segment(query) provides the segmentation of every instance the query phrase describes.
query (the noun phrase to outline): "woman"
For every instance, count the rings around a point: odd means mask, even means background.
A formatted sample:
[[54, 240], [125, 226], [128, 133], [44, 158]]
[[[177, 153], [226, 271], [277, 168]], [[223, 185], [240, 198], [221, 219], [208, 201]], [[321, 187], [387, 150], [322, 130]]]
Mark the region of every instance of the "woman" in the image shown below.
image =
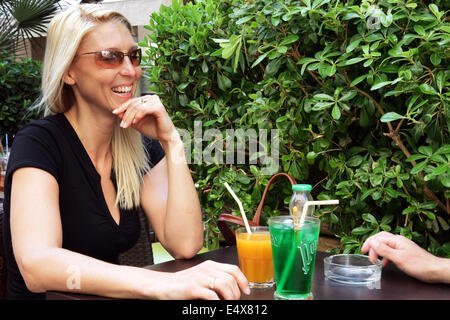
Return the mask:
[[[120, 13], [107, 11], [96, 5], [83, 5], [70, 8], [56, 16], [49, 25], [42, 84], [43, 104], [46, 109], [46, 117], [26, 126], [15, 137], [7, 172], [5, 190], [5, 217], [4, 228], [8, 274], [7, 287], [7, 299], [40, 299], [47, 290], [72, 291], [121, 298], [194, 299], [239, 299], [241, 290], [248, 293], [248, 282], [236, 266], [208, 261], [185, 271], [169, 274], [117, 264], [118, 254], [132, 247], [139, 234], [138, 206], [142, 207], [162, 245], [176, 258], [191, 258], [198, 252], [203, 242], [200, 203], [184, 155], [182, 142], [164, 107], [157, 96], [133, 97], [142, 71], [139, 66], [141, 54], [131, 35], [131, 25]], [[79, 277], [74, 284], [70, 280], [75, 276]]]

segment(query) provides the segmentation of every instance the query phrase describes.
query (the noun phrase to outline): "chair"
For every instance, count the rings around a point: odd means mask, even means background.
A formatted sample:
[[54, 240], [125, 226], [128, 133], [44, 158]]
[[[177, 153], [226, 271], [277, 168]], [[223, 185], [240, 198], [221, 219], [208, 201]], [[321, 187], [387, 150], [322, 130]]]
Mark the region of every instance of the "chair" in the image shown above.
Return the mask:
[[[235, 235], [233, 229], [228, 225], [231, 224], [243, 226], [245, 225], [242, 217], [224, 213], [219, 216], [217, 223], [218, 227], [225, 239], [226, 245], [232, 245], [236, 244], [236, 240]], [[263, 193], [262, 198], [255, 213], [254, 218], [248, 222], [250, 226], [259, 226], [261, 213], [264, 203], [267, 192], [269, 188], [276, 178], [283, 176], [289, 180], [292, 185], [296, 184], [296, 180], [288, 174], [282, 172], [276, 174], [271, 177], [267, 184]]]
[[6, 287], [6, 265], [4, 253], [3, 240], [3, 203], [0, 202], [0, 300], [4, 300], [5, 299]]
[[140, 209], [139, 215], [141, 228], [140, 235], [136, 244], [132, 248], [125, 252], [119, 255], [119, 264], [138, 267], [142, 267], [154, 264], [153, 254], [152, 247], [151, 243], [155, 241], [154, 232], [146, 217], [144, 212]]

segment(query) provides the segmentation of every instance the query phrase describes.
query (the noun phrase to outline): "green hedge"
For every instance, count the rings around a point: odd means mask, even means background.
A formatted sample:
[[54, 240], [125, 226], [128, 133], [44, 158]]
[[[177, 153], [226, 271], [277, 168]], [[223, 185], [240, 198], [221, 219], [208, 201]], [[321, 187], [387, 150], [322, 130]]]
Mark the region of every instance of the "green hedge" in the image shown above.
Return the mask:
[[4, 135], [8, 133], [10, 145], [12, 143], [13, 135], [22, 127], [30, 121], [38, 118], [38, 113], [35, 111], [31, 111], [29, 107], [34, 103], [39, 96], [40, 92], [41, 78], [41, 70], [42, 66], [41, 62], [27, 58], [27, 59], [16, 60], [5, 52], [0, 52], [0, 139], [2, 139], [2, 145], [5, 142]]
[[[183, 6], [176, 0], [170, 7], [161, 6], [159, 13], [153, 14], [147, 27], [152, 33], [141, 45], [146, 47], [149, 68], [145, 75], [153, 85], [149, 88], [161, 97], [177, 127], [188, 131], [195, 137], [194, 121], [201, 121], [203, 130], [216, 129], [223, 133], [219, 138], [225, 139], [226, 129], [279, 129], [280, 171], [288, 172], [300, 182], [313, 184], [314, 199], [340, 199], [339, 208], [322, 207], [315, 212], [341, 240], [341, 247], [335, 251], [358, 252], [364, 240], [371, 234], [383, 230], [405, 235], [439, 256], [450, 256], [449, 221], [450, 154], [449, 135], [450, 116], [448, 84], [450, 73], [448, 69], [450, 26], [441, 1], [426, 5], [421, 1], [388, 0], [371, 5], [373, 1], [287, 0], [271, 0], [233, 1], [205, 0]], [[208, 226], [208, 246], [216, 247], [220, 238], [215, 222], [220, 212], [239, 214], [238, 207], [223, 185], [226, 180], [239, 196], [250, 219], [258, 204], [263, 190], [270, 176], [262, 173], [265, 163], [250, 164], [249, 149], [245, 164], [227, 164], [218, 156], [215, 163], [196, 163], [192, 144], [188, 155], [203, 207], [206, 211]], [[287, 210], [291, 191], [287, 180], [276, 184], [270, 192], [263, 211], [263, 224], [268, 217]], [[221, 141], [202, 136], [195, 142], [202, 144], [204, 150]]]

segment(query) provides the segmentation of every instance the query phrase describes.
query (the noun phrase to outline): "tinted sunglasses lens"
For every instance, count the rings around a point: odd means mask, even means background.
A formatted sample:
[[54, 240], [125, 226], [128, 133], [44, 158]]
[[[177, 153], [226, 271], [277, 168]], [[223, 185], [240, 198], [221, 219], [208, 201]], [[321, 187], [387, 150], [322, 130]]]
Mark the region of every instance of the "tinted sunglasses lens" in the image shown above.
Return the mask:
[[124, 54], [120, 52], [116, 51], [107, 51], [103, 50], [105, 51], [100, 51], [96, 53], [96, 63], [100, 66], [104, 68], [114, 68], [118, 66], [122, 63], [124, 58]]
[[139, 66], [141, 62], [141, 49], [137, 49], [129, 53], [129, 57], [131, 61], [134, 66]]

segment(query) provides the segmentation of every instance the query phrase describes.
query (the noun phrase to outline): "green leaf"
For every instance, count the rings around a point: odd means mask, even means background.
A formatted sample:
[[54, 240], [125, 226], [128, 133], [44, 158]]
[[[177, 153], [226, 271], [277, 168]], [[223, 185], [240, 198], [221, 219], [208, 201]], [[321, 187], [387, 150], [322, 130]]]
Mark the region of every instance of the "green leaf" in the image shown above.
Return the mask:
[[185, 88], [190, 84], [188, 83], [183, 83], [179, 85], [178, 84], [177, 89], [181, 92], [183, 92]]
[[432, 214], [434, 213], [428, 211], [424, 211], [424, 212], [426, 215], [430, 220], [435, 220], [436, 218], [435, 214]]
[[427, 156], [422, 154], [417, 154], [413, 155], [407, 158], [406, 161], [410, 162], [415, 161], [421, 159], [427, 158]]
[[266, 56], [272, 51], [269, 51], [259, 56], [254, 62], [251, 67], [252, 68], [253, 68], [266, 58]]
[[428, 163], [428, 161], [426, 160], [424, 161], [419, 163], [411, 169], [410, 173], [412, 174], [416, 174], [420, 172], [425, 168]]
[[301, 64], [308, 64], [312, 62], [319, 61], [318, 59], [314, 58], [313, 58], [306, 57], [301, 59], [296, 63]]
[[277, 52], [283, 54], [285, 54], [287, 52], [288, 48], [285, 46], [281, 46], [277, 48]]
[[208, 66], [205, 60], [204, 59], [201, 65], [201, 68], [203, 73], [207, 73], [209, 69], [208, 70]]
[[423, 209], [433, 209], [437, 207], [437, 202], [431, 201], [423, 203], [419, 206]]
[[436, 82], [439, 92], [442, 93], [442, 90], [445, 85], [445, 73], [442, 69], [441, 71], [439, 71], [436, 77]]
[[369, 196], [374, 192], [377, 190], [375, 189], [370, 189], [366, 191], [362, 194], [361, 199], [362, 200], [366, 199]]
[[363, 75], [358, 77], [351, 82], [351, 85], [352, 87], [355, 86], [367, 78], [367, 75], [365, 74]]
[[231, 57], [235, 51], [239, 44], [241, 44], [241, 41], [242, 37], [240, 36], [232, 35], [230, 38], [229, 43], [227, 44], [222, 43], [221, 46], [223, 45], [223, 47], [222, 58], [227, 59]]
[[436, 4], [430, 4], [429, 7], [432, 13], [439, 19], [440, 19], [441, 15], [441, 13], [440, 13], [438, 8]]
[[389, 122], [394, 121], [405, 118], [405, 117], [395, 112], [389, 112], [385, 114], [380, 118], [381, 123], [382, 122]]
[[341, 116], [341, 112], [339, 107], [337, 103], [335, 104], [334, 105], [332, 109], [332, 116], [335, 120], [339, 120]]
[[390, 214], [391, 215], [387, 215], [383, 216], [382, 221], [381, 219], [380, 225], [388, 225], [393, 221], [394, 217], [394, 215]]
[[450, 168], [450, 167], [448, 164], [444, 163], [445, 164], [442, 164], [433, 169], [432, 173], [429, 174], [424, 177], [424, 180], [427, 181], [431, 180], [435, 177], [442, 174], [446, 173]]
[[424, 35], [425, 37], [425, 29], [420, 25], [414, 25], [414, 29], [416, 32], [418, 34], [423, 37]]
[[336, 65], [334, 64], [331, 65], [330, 64], [327, 70], [327, 74], [329, 77], [333, 76], [336, 72]]
[[299, 36], [295, 34], [292, 34], [290, 35], [285, 38], [280, 42], [280, 46], [287, 45], [285, 44], [290, 44], [299, 40]]
[[279, 123], [286, 121], [289, 117], [287, 115], [283, 115], [285, 116], [282, 116], [276, 119], [276, 122]]
[[331, 96], [327, 94], [319, 93], [321, 94], [318, 94], [314, 95], [315, 100], [316, 99], [325, 100], [334, 101], [334, 98]]
[[433, 151], [431, 147], [427, 146], [420, 146], [418, 149], [418, 151], [422, 154], [429, 156], [431, 156], [433, 153]]
[[382, 81], [384, 82], [379, 82], [374, 84], [371, 88], [370, 90], [372, 91], [375, 90], [379, 89], [383, 87], [392, 83], [392, 81]]
[[349, 44], [346, 49], [346, 53], [348, 53], [352, 51], [358, 46], [362, 39], [361, 37], [360, 39], [358, 39]]
[[450, 154], [450, 144], [445, 144], [447, 145], [444, 145], [437, 150], [434, 154], [436, 155], [445, 154]]
[[217, 77], [219, 88], [224, 91], [225, 91], [232, 86], [230, 85], [232, 84], [230, 79], [224, 75], [223, 75], [218, 72], [217, 73]]
[[357, 167], [361, 164], [364, 159], [363, 157], [359, 155], [356, 155], [352, 157], [346, 162], [347, 166], [353, 167]]
[[371, 175], [369, 179], [371, 183], [374, 187], [381, 184], [383, 180], [383, 177], [380, 175]]
[[331, 106], [334, 105], [334, 102], [318, 102], [320, 103], [315, 103], [313, 107], [311, 109], [314, 111], [320, 111], [326, 109], [327, 109]]
[[265, 70], [265, 74], [268, 76], [272, 76], [277, 73], [281, 65], [282, 61], [282, 59], [275, 59], [268, 63]]
[[425, 94], [432, 95], [439, 95], [439, 94], [433, 87], [428, 84], [423, 84], [419, 87], [421, 91], [422, 92]]
[[354, 58], [347, 60], [338, 64], [339, 67], [351, 65], [358, 63], [366, 59], [367, 58]]
[[357, 91], [356, 90], [352, 90], [350, 91], [349, 91], [342, 95], [340, 99], [338, 100], [341, 101], [348, 101], [352, 99], [357, 95]]
[[[442, 164], [441, 164], [434, 169], [433, 170], [432, 174], [435, 175], [439, 175], [444, 173], [448, 171], [446, 170], [450, 170], [450, 165], [448, 163], [444, 163]], [[430, 158], [433, 159], [433, 157]]]
[[339, 223], [339, 219], [334, 213], [330, 213], [330, 219], [332, 223], [337, 224]]
[[450, 174], [443, 174], [441, 175], [440, 176], [440, 180], [443, 186], [447, 188], [450, 188]]
[[354, 228], [351, 233], [354, 235], [362, 235], [367, 233], [373, 230], [373, 229], [369, 227], [365, 227], [361, 226], [361, 227]]
[[402, 215], [405, 215], [413, 213], [417, 210], [415, 209], [417, 208], [410, 206], [406, 208], [402, 211]]
[[392, 198], [397, 198], [399, 195], [399, 193], [395, 190], [391, 188], [387, 187], [386, 189], [385, 187], [385, 191], [388, 196]]
[[237, 179], [238, 182], [245, 184], [249, 184], [251, 181], [247, 176], [241, 173], [242, 174], [238, 174]]
[[249, 16], [244, 16], [244, 17], [240, 19], [235, 22], [238, 25], [243, 24], [249, 21], [255, 17], [252, 15], [247, 15]]
[[369, 223], [374, 225], [378, 225], [378, 223], [376, 219], [373, 215], [369, 213], [364, 213], [366, 214], [362, 214], [362, 217], [364, 221], [369, 222]]
[[195, 101], [191, 101], [188, 106], [194, 109], [195, 110], [200, 111], [198, 112], [203, 112], [202, 108], [200, 106], [197, 101], [193, 100]]
[[430, 57], [430, 61], [431, 61], [433, 65], [438, 66], [441, 62], [441, 58], [439, 54], [435, 53], [433, 53]]
[[240, 54], [242, 43], [241, 41], [240, 41], [237, 47], [235, 52], [235, 56], [233, 68], [233, 71], [236, 72], [238, 66]]
[[315, 151], [312, 151], [308, 152], [307, 156], [306, 156], [308, 160], [313, 160], [318, 156], [317, 153], [313, 152]]
[[448, 224], [441, 216], [437, 216], [437, 220], [438, 220], [443, 230], [445, 231], [449, 230], [450, 226]]

